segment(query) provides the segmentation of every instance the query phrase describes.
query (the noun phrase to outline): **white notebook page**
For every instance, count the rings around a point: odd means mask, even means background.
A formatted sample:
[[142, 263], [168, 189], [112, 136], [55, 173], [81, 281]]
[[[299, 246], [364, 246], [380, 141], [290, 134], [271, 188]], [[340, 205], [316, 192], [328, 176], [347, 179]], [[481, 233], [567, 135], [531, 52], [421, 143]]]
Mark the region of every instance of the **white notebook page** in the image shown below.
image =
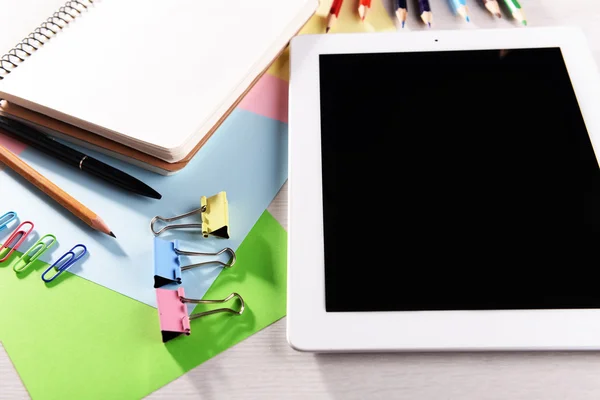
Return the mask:
[[16, 69], [0, 83], [0, 91], [27, 101], [19, 103], [41, 112], [35, 104], [53, 110], [50, 115], [127, 144], [165, 159], [172, 155], [181, 155], [202, 138], [195, 136], [221, 105], [259, 65], [264, 65], [264, 54], [309, 4], [316, 4], [316, 0], [232, 0], [226, 1], [204, 0], [101, 0], [83, 16], [78, 18], [42, 49]]
[[56, 11], [63, 6], [66, 0], [0, 0], [0, 56], [7, 53], [18, 43]]

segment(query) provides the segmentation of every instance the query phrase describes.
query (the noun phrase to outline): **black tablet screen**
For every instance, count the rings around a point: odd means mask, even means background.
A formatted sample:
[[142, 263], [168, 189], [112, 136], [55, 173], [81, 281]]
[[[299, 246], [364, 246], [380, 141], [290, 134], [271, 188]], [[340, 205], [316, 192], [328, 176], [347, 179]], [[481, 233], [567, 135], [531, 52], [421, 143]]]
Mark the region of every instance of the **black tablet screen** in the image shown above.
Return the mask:
[[600, 281], [595, 278], [600, 267], [600, 170], [559, 48], [370, 54], [320, 55], [320, 72], [326, 300], [327, 312], [360, 311], [600, 308]]

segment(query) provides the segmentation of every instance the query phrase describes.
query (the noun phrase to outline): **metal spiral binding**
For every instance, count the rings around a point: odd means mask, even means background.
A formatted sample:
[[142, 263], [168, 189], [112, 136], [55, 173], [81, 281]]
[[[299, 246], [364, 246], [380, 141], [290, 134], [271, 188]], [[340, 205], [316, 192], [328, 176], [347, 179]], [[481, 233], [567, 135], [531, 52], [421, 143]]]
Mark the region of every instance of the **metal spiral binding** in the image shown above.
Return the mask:
[[34, 52], [42, 46], [61, 30], [65, 27], [90, 6], [94, 4], [94, 0], [71, 0], [68, 1], [41, 24], [37, 28], [0, 58], [0, 80], [9, 73]]

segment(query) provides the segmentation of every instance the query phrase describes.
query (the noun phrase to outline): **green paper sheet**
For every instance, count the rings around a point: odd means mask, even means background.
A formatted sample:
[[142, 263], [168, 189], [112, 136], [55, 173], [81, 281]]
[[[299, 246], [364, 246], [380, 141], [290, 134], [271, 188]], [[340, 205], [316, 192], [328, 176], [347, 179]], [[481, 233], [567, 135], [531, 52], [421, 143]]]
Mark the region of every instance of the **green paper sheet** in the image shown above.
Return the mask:
[[246, 303], [246, 310], [242, 316], [218, 314], [191, 321], [191, 336], [181, 336], [165, 344], [161, 340], [157, 310], [153, 308], [66, 272], [53, 287], [47, 287], [39, 276], [49, 266], [39, 261], [22, 278], [17, 277], [11, 266], [18, 258], [13, 254], [10, 261], [0, 264], [0, 339], [33, 399], [140, 399], [207, 360], [283, 317], [286, 309], [286, 232], [266, 210], [238, 249], [236, 265], [231, 269], [223, 271], [206, 294], [205, 299], [220, 299], [235, 291], [242, 295]]

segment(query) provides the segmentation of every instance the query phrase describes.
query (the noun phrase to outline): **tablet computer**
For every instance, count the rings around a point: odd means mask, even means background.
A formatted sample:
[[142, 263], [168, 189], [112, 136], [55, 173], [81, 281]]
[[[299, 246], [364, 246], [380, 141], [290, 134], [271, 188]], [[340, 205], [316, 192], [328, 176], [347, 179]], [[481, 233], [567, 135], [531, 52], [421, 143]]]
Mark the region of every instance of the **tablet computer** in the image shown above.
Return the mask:
[[581, 31], [569, 28], [531, 28], [526, 29], [353, 34], [298, 36], [292, 40], [289, 118], [289, 195], [288, 340], [295, 349], [309, 351], [600, 349], [600, 283], [594, 277], [600, 263], [600, 171], [597, 154], [600, 148], [600, 81], [597, 68]]

